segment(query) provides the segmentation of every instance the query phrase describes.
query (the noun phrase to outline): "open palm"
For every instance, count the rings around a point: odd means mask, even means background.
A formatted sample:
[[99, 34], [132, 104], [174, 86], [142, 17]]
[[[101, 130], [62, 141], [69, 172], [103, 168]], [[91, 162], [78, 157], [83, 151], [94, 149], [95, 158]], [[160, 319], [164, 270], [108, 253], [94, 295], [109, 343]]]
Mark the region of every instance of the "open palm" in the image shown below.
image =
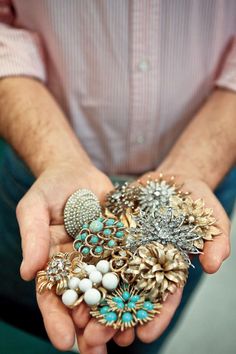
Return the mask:
[[[104, 197], [114, 186], [107, 177], [93, 166], [83, 169], [76, 166], [70, 166], [63, 164], [49, 169], [42, 173], [17, 206], [17, 215], [22, 241], [23, 261], [21, 267], [21, 274], [24, 280], [29, 280], [34, 278], [37, 272], [44, 268], [50, 256], [61, 251], [63, 252], [72, 251], [72, 239], [66, 233], [63, 224], [63, 211], [66, 200], [76, 190], [80, 188], [85, 188], [91, 190], [102, 202]], [[72, 318], [70, 310], [66, 308], [56, 294], [52, 292], [46, 292], [41, 295], [37, 294], [37, 299], [48, 335], [54, 346], [61, 350], [69, 350], [73, 344], [77, 330]]]

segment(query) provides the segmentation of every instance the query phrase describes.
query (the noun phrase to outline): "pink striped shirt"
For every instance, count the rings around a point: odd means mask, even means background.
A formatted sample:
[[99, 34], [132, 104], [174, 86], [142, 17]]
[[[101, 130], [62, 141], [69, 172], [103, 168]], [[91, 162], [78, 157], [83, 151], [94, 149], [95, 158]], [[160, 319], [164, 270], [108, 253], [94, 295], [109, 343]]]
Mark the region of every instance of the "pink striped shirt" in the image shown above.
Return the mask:
[[155, 168], [164, 157], [182, 131], [214, 87], [216, 85], [236, 91], [236, 41], [232, 41], [236, 33], [236, 0], [230, 0], [96, 0], [13, 0], [0, 0], [0, 77], [19, 75], [31, 76], [43, 81], [55, 97], [67, 116], [84, 147], [97, 166], [107, 173], [140, 173]]

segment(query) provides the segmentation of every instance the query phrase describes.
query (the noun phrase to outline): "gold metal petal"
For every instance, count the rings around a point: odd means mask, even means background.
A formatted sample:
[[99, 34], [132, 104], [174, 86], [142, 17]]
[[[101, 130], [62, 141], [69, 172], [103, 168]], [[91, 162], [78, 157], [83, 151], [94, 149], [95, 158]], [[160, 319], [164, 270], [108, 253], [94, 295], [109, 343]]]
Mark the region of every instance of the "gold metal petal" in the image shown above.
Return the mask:
[[201, 250], [202, 250], [204, 246], [204, 242], [202, 238], [199, 239], [194, 241], [194, 246]]
[[178, 273], [177, 275], [175, 272], [170, 271], [165, 273], [165, 277], [169, 280], [175, 283], [178, 283], [179, 281]]
[[159, 272], [155, 274], [155, 278], [158, 285], [161, 284], [162, 281], [163, 283], [164, 277], [165, 276], [163, 272]]
[[210, 232], [212, 236], [216, 236], [221, 234], [221, 230], [216, 226], [212, 225], [210, 227], [209, 233]]

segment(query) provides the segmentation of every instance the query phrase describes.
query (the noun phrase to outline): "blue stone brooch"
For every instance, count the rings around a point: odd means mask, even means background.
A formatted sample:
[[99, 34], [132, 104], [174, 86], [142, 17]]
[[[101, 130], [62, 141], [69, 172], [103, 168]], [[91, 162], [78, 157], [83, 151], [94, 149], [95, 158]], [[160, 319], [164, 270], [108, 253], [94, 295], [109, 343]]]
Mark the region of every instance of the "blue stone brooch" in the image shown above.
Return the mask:
[[79, 233], [75, 236], [75, 240], [73, 244], [74, 250], [79, 251], [86, 260], [91, 259], [106, 259], [116, 247], [124, 245], [127, 234], [125, 226], [121, 221], [114, 217], [114, 218], [99, 217], [99, 218], [89, 223], [83, 225]]
[[161, 304], [156, 301], [150, 301], [145, 298], [142, 293], [134, 289], [133, 287], [123, 283], [114, 291], [110, 294], [107, 295], [105, 300], [99, 305], [94, 308], [90, 311], [91, 316], [96, 318], [102, 324], [107, 326], [111, 326], [116, 329], [120, 329], [122, 331], [128, 328], [136, 326], [138, 324], [142, 325], [152, 320], [155, 315], [159, 314], [161, 308]]

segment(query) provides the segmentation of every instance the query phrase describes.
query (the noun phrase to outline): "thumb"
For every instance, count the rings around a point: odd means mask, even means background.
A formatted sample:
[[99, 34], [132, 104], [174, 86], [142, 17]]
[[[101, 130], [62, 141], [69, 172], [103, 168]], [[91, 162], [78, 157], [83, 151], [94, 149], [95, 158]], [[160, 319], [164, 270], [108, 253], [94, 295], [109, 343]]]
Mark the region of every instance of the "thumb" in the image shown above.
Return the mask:
[[30, 280], [35, 277], [36, 272], [44, 267], [48, 259], [50, 242], [49, 221], [49, 213], [47, 204], [42, 195], [36, 191], [30, 189], [17, 206], [16, 213], [21, 235], [22, 243], [23, 260], [20, 268], [21, 275], [24, 280]]

